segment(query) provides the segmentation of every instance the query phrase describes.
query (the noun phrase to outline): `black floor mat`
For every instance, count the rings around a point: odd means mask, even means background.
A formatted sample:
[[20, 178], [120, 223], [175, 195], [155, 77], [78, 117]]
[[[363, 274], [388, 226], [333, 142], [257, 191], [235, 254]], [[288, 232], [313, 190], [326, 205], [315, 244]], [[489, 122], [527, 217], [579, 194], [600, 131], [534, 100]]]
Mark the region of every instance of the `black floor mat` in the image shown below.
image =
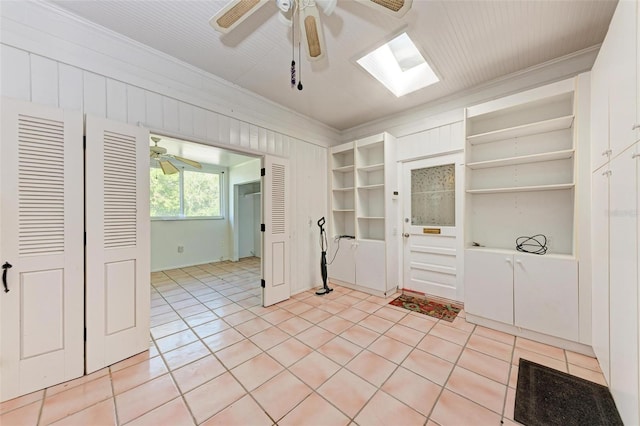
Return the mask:
[[528, 426], [557, 425], [567, 426], [572, 425], [580, 426], [591, 425], [623, 425], [608, 387], [520, 358], [515, 404], [514, 420]]

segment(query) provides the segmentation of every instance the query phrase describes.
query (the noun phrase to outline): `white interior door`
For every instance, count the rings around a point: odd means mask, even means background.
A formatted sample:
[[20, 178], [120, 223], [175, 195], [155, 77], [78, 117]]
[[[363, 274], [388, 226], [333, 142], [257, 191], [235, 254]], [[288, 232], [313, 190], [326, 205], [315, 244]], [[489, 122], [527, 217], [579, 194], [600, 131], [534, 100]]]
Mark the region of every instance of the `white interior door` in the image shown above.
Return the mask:
[[150, 279], [149, 161], [149, 141], [147, 129], [94, 117], [87, 115], [86, 124], [86, 290], [86, 326], [87, 330], [86, 357], [87, 374], [148, 349], [149, 345]]
[[402, 174], [403, 212], [403, 288], [439, 297], [455, 300], [462, 300], [460, 259], [462, 255], [460, 230], [462, 220], [460, 207], [455, 195], [462, 190], [461, 154], [454, 154], [403, 163]]
[[0, 191], [1, 197], [0, 220], [0, 261], [11, 268], [6, 270], [6, 290], [0, 291], [0, 400], [5, 400], [81, 376], [84, 371], [83, 356], [84, 274], [83, 251], [83, 199], [82, 114], [3, 98], [0, 155]]
[[263, 305], [267, 307], [290, 297], [290, 247], [289, 236], [290, 232], [289, 177], [288, 160], [280, 158], [265, 156], [263, 160], [263, 175], [262, 179], [263, 197], [263, 223], [265, 227], [263, 234], [262, 268], [263, 276]]

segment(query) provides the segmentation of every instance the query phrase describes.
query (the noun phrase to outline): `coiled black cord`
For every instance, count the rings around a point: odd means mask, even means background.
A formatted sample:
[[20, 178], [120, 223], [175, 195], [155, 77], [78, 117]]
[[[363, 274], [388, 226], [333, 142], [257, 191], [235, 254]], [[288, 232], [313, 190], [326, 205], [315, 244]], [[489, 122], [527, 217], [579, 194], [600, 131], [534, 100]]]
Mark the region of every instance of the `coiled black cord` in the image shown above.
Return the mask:
[[[542, 255], [546, 254], [547, 250], [547, 239], [545, 235], [541, 234], [538, 234], [530, 237], [524, 236], [518, 237], [516, 240], [516, 250], [522, 252], [535, 254]], [[542, 241], [539, 240], [538, 237], [542, 237]]]

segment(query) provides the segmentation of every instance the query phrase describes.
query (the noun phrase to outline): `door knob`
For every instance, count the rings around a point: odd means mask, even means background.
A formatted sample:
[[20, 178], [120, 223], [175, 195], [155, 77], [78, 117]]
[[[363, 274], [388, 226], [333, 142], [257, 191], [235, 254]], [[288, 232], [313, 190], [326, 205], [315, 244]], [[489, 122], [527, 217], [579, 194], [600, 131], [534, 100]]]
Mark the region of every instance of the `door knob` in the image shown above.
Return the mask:
[[410, 234], [409, 233], [405, 233], [402, 235], [406, 238], [410, 237]]

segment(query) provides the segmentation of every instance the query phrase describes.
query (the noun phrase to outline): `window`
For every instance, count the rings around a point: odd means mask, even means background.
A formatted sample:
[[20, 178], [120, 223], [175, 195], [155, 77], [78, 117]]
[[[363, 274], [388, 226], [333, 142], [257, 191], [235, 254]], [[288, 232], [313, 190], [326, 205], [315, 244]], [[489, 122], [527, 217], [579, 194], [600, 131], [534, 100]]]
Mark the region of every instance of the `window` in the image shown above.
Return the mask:
[[169, 175], [165, 175], [160, 168], [152, 167], [150, 171], [150, 216], [158, 218], [223, 218], [222, 183], [223, 172], [217, 171], [193, 171], [183, 170], [179, 173]]
[[418, 226], [455, 226], [455, 164], [444, 165], [411, 170], [411, 224]]

